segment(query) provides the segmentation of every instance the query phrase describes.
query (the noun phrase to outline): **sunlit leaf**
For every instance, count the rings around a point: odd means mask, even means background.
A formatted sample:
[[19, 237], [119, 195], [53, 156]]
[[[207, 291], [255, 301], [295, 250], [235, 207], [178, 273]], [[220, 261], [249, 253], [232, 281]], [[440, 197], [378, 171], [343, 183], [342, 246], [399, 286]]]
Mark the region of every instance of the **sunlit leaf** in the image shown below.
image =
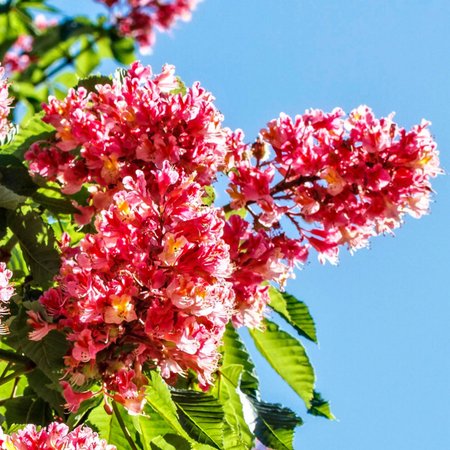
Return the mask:
[[224, 415], [222, 407], [218, 401], [213, 396], [200, 392], [184, 390], [186, 391], [171, 390], [172, 398], [177, 407], [179, 421], [190, 437], [201, 443], [206, 444], [218, 449], [223, 449], [223, 421]]
[[270, 301], [270, 307], [291, 325], [296, 329], [299, 334], [316, 343], [317, 343], [317, 338], [315, 324], [306, 304], [297, 299], [293, 296], [285, 292], [281, 292], [271, 286], [269, 289]]
[[315, 380], [314, 371], [304, 348], [300, 342], [285, 331], [280, 330], [276, 324], [268, 320], [264, 320], [263, 325], [265, 331], [253, 330], [249, 330], [252, 337], [258, 350], [276, 371], [303, 400], [308, 409], [311, 405], [311, 401], [313, 397], [314, 382]]
[[258, 379], [255, 371], [255, 367], [246, 349], [237, 332], [231, 324], [228, 324], [222, 340], [224, 342], [221, 350], [223, 355], [222, 366], [238, 365], [242, 365], [243, 369], [240, 386], [242, 392], [250, 395], [255, 396], [258, 391]]

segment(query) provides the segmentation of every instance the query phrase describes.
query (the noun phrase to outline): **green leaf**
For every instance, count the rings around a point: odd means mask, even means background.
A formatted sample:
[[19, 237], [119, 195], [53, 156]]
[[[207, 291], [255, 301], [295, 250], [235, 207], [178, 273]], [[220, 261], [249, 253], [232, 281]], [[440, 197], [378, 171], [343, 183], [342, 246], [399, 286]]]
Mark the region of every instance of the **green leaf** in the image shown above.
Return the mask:
[[176, 405], [181, 425], [186, 430], [190, 437], [201, 443], [206, 444], [218, 449], [223, 449], [223, 423], [224, 415], [222, 407], [216, 398], [210, 395], [200, 392], [184, 390], [184, 391], [173, 390], [171, 393], [173, 401]]
[[152, 371], [149, 376], [149, 382], [146, 397], [148, 403], [171, 428], [177, 433], [185, 438], [189, 438], [189, 436], [180, 424], [177, 411], [177, 407], [171, 397], [170, 391], [167, 385], [160, 375], [156, 371]]
[[211, 186], [204, 186], [204, 189], [205, 193], [202, 198], [203, 203], [208, 206], [210, 206], [215, 201], [216, 195], [215, 189]]
[[72, 204], [70, 200], [65, 196], [59, 192], [52, 189], [39, 188], [37, 192], [32, 195], [33, 200], [51, 212], [57, 214], [73, 214], [79, 212]]
[[254, 330], [249, 330], [252, 337], [258, 350], [276, 371], [303, 400], [308, 409], [311, 405], [311, 401], [313, 397], [314, 382], [315, 380], [314, 371], [310, 363], [309, 359], [303, 346], [298, 340], [279, 328], [275, 323], [265, 319], [263, 323], [264, 331]]
[[331, 420], [335, 420], [335, 417], [331, 411], [330, 405], [328, 401], [324, 400], [319, 392], [314, 391], [314, 395], [312, 400], [310, 410], [309, 408], [308, 413], [312, 415], [324, 417]]
[[21, 127], [15, 138], [11, 144], [0, 147], [0, 154], [14, 154], [17, 158], [22, 159], [25, 153], [33, 143], [42, 140], [47, 140], [53, 138], [56, 132], [52, 126], [42, 121], [45, 113], [44, 112], [40, 112], [31, 117], [29, 121], [25, 125]]
[[180, 436], [172, 434], [167, 434], [163, 436], [158, 436], [151, 440], [150, 445], [151, 450], [190, 450], [191, 446], [188, 441]]
[[0, 183], [13, 192], [21, 196], [29, 196], [36, 192], [37, 186], [33, 181], [30, 176], [27, 169], [23, 165], [19, 159], [11, 155], [0, 155]]
[[111, 85], [112, 83], [112, 78], [109, 76], [97, 75], [93, 75], [86, 78], [80, 79], [75, 87], [76, 90], [80, 87], [84, 88], [89, 92], [95, 91], [95, 87], [99, 84], [103, 85], [107, 84]]
[[98, 66], [100, 62], [100, 58], [97, 52], [94, 48], [94, 44], [93, 40], [83, 35], [80, 39], [80, 51], [79, 55], [75, 60], [75, 67], [79, 75], [83, 77], [87, 76]]
[[260, 402], [253, 400], [253, 404], [257, 413], [256, 426], [254, 432], [257, 438], [266, 446], [275, 450], [293, 450], [293, 443], [294, 431], [296, 427], [302, 424], [302, 420], [293, 412], [290, 409], [281, 407], [279, 405]]
[[122, 64], [126, 65], [130, 64], [135, 61], [134, 46], [134, 41], [132, 38], [122, 37], [118, 35], [116, 29], [111, 29], [110, 39], [111, 51], [115, 59]]
[[316, 343], [317, 343], [316, 327], [308, 308], [305, 303], [301, 302], [293, 296], [285, 292], [281, 292], [271, 286], [269, 289], [270, 303], [270, 307], [291, 325], [295, 328], [300, 335]]
[[68, 343], [63, 334], [52, 329], [41, 341], [24, 341], [22, 347], [23, 353], [33, 361], [43, 372], [48, 378], [56, 382], [58, 382], [60, 378], [59, 369], [63, 368], [63, 357], [67, 353], [68, 347]]
[[52, 414], [49, 405], [42, 399], [27, 395], [5, 400], [5, 406], [6, 410], [5, 414], [6, 420], [9, 426], [13, 424], [32, 424], [46, 426], [52, 419]]
[[51, 284], [53, 276], [58, 272], [60, 264], [60, 257], [55, 247], [55, 242], [53, 230], [43, 222], [42, 218], [34, 211], [28, 210], [24, 215], [20, 210], [8, 216], [8, 224], [11, 230], [18, 239], [23, 255], [33, 277], [33, 281], [43, 287], [47, 287]]
[[259, 384], [254, 365], [246, 349], [237, 332], [230, 323], [227, 326], [223, 339], [223, 345], [221, 351], [223, 355], [222, 366], [224, 367], [237, 364], [243, 366], [243, 371], [241, 377], [240, 388], [242, 392], [252, 396], [256, 396], [259, 388], [258, 384]]
[[23, 203], [26, 199], [26, 197], [18, 195], [4, 186], [0, 184], [0, 207], [12, 210], [15, 210], [19, 204]]
[[[116, 414], [108, 415], [103, 406], [103, 401], [98, 406], [91, 411], [88, 417], [87, 424], [89, 426], [94, 430], [98, 432], [101, 437], [105, 439], [109, 444], [114, 445], [121, 450], [133, 450], [125, 436], [116, 416]], [[133, 432], [133, 424], [131, 418], [121, 405], [116, 405], [127, 428], [131, 432]]]
[[[32, 341], [28, 339], [28, 334], [30, 330], [27, 324], [27, 316], [25, 308], [23, 306], [18, 314], [14, 319], [10, 325], [10, 333], [7, 338], [7, 343], [16, 350], [22, 353], [33, 361], [36, 365], [45, 375], [50, 380], [59, 384], [60, 375], [59, 370], [64, 367], [63, 356], [66, 355], [69, 345], [63, 334], [55, 330], [50, 331], [41, 341]], [[35, 301], [32, 305], [39, 305]]]
[[248, 449], [253, 447], [253, 436], [249, 429], [244, 416], [243, 405], [239, 394], [240, 390], [240, 380], [243, 369], [243, 365], [231, 365], [222, 367], [219, 373], [215, 388], [218, 397], [223, 407], [225, 416], [224, 431], [224, 449]]
[[26, 375], [29, 385], [36, 393], [39, 397], [45, 400], [51, 407], [55, 409], [60, 417], [63, 417], [64, 414], [64, 410], [63, 406], [65, 402], [60, 392], [59, 383], [55, 385], [41, 370], [36, 369]]

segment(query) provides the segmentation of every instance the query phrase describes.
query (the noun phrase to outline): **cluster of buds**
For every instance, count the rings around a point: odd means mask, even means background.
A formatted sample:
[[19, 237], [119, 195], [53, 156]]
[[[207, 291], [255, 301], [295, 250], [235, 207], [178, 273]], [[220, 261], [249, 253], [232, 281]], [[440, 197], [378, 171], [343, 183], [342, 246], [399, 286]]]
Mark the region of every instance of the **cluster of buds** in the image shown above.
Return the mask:
[[[14, 289], [10, 282], [12, 275], [12, 271], [8, 270], [4, 262], [0, 262], [0, 319], [9, 313], [9, 309], [8, 306], [10, 298], [14, 295]], [[6, 334], [8, 330], [5, 324], [0, 322], [0, 334]]]
[[131, 37], [136, 40], [142, 53], [149, 53], [154, 45], [156, 34], [156, 30], [161, 31], [167, 31], [172, 28], [176, 21], [180, 19], [184, 21], [190, 20], [192, 12], [200, 1], [198, 0], [173, 0], [161, 2], [160, 0], [97, 0], [112, 9], [114, 16], [114, 20], [117, 25], [119, 33], [124, 36]]
[[[297, 231], [299, 240], [306, 242], [318, 251], [321, 258], [337, 262], [339, 245], [346, 245], [352, 250], [367, 246], [369, 237], [391, 231], [401, 225], [405, 213], [417, 218], [427, 212], [432, 190], [429, 179], [441, 173], [436, 146], [427, 128], [429, 123], [424, 121], [407, 132], [395, 123], [392, 115], [381, 119], [376, 119], [369, 107], [361, 106], [346, 117], [341, 108], [328, 113], [318, 110], [311, 110], [292, 119], [284, 114], [270, 122], [254, 145], [243, 149], [237, 146], [231, 158], [234, 162], [230, 177], [231, 207], [236, 209], [246, 207], [251, 212], [257, 225], [264, 228], [279, 228], [282, 217], [290, 221]], [[274, 151], [274, 159], [268, 159], [269, 145]]]
[[35, 425], [28, 425], [24, 428], [9, 435], [5, 434], [0, 427], [0, 450], [61, 450], [65, 449], [69, 450], [116, 450], [116, 447], [107, 443], [104, 439], [100, 439], [97, 433], [93, 432], [89, 427], [85, 426], [76, 428], [71, 432], [68, 426], [62, 423], [53, 422], [45, 428], [37, 429]]

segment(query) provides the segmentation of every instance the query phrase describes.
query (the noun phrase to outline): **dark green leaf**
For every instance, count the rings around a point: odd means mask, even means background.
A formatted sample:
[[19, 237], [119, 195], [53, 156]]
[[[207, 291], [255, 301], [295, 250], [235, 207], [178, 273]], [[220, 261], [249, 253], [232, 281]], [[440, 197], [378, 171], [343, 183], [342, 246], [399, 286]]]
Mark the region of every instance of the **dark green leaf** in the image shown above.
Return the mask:
[[224, 415], [223, 410], [219, 402], [212, 396], [201, 392], [191, 391], [173, 391], [171, 392], [173, 400], [177, 407], [179, 419], [181, 424], [190, 437], [201, 443], [206, 444], [218, 449], [223, 449], [223, 423]]
[[191, 446], [188, 441], [180, 436], [172, 434], [167, 434], [163, 436], [158, 436], [152, 439], [150, 446], [151, 450], [191, 450]]
[[40, 216], [33, 211], [30, 210], [25, 213], [18, 211], [9, 215], [8, 224], [10, 228], [18, 240], [24, 257], [34, 281], [43, 287], [47, 287], [51, 284], [53, 276], [58, 272], [60, 263], [60, 257], [55, 247], [55, 242], [53, 230], [45, 224]]
[[315, 380], [314, 371], [310, 363], [309, 359], [303, 346], [298, 340], [279, 328], [276, 324], [268, 320], [264, 320], [263, 325], [265, 331], [253, 330], [249, 330], [252, 337], [258, 350], [276, 371], [303, 400], [308, 409], [311, 405], [311, 401], [313, 397], [314, 382]]
[[58, 192], [50, 189], [41, 188], [32, 196], [33, 200], [50, 211], [56, 214], [73, 214], [79, 212], [72, 204], [69, 199]]
[[10, 399], [5, 401], [5, 407], [6, 411], [5, 414], [6, 420], [9, 426], [13, 424], [24, 424], [47, 425], [52, 419], [52, 414], [49, 405], [42, 399], [31, 396], [22, 396]]
[[57, 411], [58, 415], [62, 417], [64, 414], [64, 410], [63, 406], [65, 402], [60, 392], [59, 384], [54, 384], [40, 369], [36, 369], [31, 372], [27, 374], [27, 377], [29, 385], [36, 393], [40, 397], [46, 401], [49, 405]]
[[108, 76], [98, 75], [93, 75], [86, 78], [84, 78], [80, 80], [79, 81], [75, 87], [75, 89], [82, 87], [86, 89], [86, 90], [90, 92], [95, 91], [95, 86], [99, 84], [103, 85], [107, 84], [111, 85], [112, 83], [112, 78]]
[[241, 377], [240, 390], [245, 393], [253, 396], [257, 395], [258, 389], [258, 379], [255, 372], [255, 367], [246, 349], [237, 332], [231, 324], [228, 324], [223, 339], [222, 353], [223, 357], [222, 363], [223, 367], [237, 364], [243, 366], [243, 371]]
[[81, 48], [79, 53], [75, 60], [75, 65], [77, 72], [80, 76], [85, 77], [89, 75], [98, 65], [100, 63], [100, 59], [98, 54], [94, 47], [94, 43], [92, 39], [87, 38], [85, 35], [80, 38], [80, 44]]
[[0, 208], [3, 208], [13, 210], [17, 208], [19, 204], [23, 203], [26, 199], [26, 197], [18, 195], [4, 186], [0, 184]]
[[302, 424], [302, 420], [293, 412], [290, 409], [281, 407], [279, 405], [260, 402], [253, 400], [253, 404], [257, 414], [256, 425], [254, 433], [259, 440], [266, 446], [275, 450], [293, 450], [293, 443], [294, 431], [296, 427]]
[[122, 64], [126, 65], [130, 64], [135, 61], [134, 46], [134, 41], [132, 38], [122, 37], [117, 34], [116, 30], [112, 29], [110, 35], [111, 51], [115, 59]]
[[269, 288], [270, 302], [270, 307], [298, 331], [299, 334], [316, 343], [317, 343], [317, 340], [315, 324], [305, 303], [301, 302], [293, 296], [285, 292], [283, 293], [272, 287]]
[[332, 420], [336, 419], [332, 412], [328, 401], [324, 400], [319, 392], [314, 391], [314, 395], [312, 400], [310, 410], [309, 408], [308, 413], [317, 416], [319, 416]]

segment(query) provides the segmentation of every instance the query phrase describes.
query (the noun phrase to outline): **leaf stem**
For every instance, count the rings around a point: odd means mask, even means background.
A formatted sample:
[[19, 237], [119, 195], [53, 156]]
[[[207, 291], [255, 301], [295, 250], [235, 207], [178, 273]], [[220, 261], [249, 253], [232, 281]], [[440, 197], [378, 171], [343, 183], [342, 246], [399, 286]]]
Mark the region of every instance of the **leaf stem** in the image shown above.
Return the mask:
[[18, 369], [11, 374], [1, 379], [0, 380], [0, 386], [5, 384], [12, 380], [13, 380], [21, 376], [34, 370], [34, 367], [29, 367], [25, 366]]
[[125, 423], [122, 417], [115, 401], [112, 401], [112, 406], [120, 427], [127, 441], [132, 449], [133, 450], [138, 450], [137, 446], [136, 446], [128, 429], [127, 428]]

